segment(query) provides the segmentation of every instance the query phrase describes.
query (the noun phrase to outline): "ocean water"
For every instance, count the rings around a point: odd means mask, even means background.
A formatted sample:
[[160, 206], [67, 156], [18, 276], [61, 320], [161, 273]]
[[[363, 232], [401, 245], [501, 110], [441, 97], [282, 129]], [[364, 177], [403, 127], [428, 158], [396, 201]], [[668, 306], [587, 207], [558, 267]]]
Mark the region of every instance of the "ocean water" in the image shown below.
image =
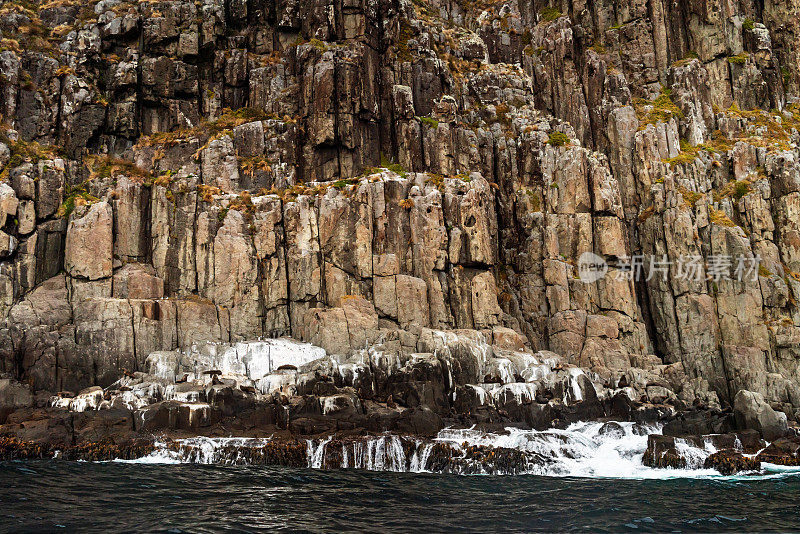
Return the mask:
[[[623, 532], [800, 531], [800, 469], [764, 464], [764, 471], [725, 477], [703, 466], [704, 460], [716, 450], [709, 439], [701, 448], [681, 441], [682, 452], [689, 462], [689, 469], [653, 469], [642, 464], [648, 434], [660, 432], [660, 427], [620, 422], [614, 432], [605, 431], [601, 423], [575, 423], [566, 429], [542, 431], [509, 429], [495, 434], [474, 429], [444, 429], [435, 440], [460, 451], [471, 444], [516, 449], [543, 459], [525, 465], [524, 475], [461, 475], [428, 473], [432, 442], [420, 440], [408, 453], [396, 435], [371, 436], [349, 446], [326, 439], [308, 441], [306, 469], [241, 465], [244, 447], [262, 447], [268, 439], [194, 438], [183, 440], [179, 451], [161, 446], [149, 456], [136, 460], [93, 463], [50, 460], [0, 463], [0, 532], [271, 532], [275, 531], [312, 532], [549, 532], [564, 531]], [[324, 470], [326, 453], [340, 453], [346, 469]]]
[[0, 532], [305, 532], [495, 532], [565, 531], [628, 532], [800, 531], [800, 475], [788, 473], [757, 477], [637, 479], [519, 476], [471, 476], [343, 470], [333, 471], [246, 466], [133, 463], [91, 463], [58, 461], [0, 462]]

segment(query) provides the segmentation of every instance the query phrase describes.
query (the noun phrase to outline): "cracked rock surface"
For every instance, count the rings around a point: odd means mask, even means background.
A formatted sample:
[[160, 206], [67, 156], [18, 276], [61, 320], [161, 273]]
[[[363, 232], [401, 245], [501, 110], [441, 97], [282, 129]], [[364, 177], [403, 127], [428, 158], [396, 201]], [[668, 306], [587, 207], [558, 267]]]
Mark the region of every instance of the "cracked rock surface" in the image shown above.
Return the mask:
[[[697, 435], [756, 425], [780, 433], [800, 420], [800, 72], [800, 6], [793, 0], [668, 2], [664, 0], [543, 1], [363, 0], [304, 2], [267, 0], [9, 1], [0, 6], [0, 368], [9, 384], [0, 389], [0, 425], [20, 425], [48, 405], [79, 412], [99, 408], [117, 409], [130, 428], [210, 428], [247, 411], [246, 429], [274, 426], [303, 434], [357, 428], [431, 430], [450, 418], [546, 426], [584, 418], [658, 419], [693, 410], [706, 415], [701, 429], [690, 414], [674, 424]], [[271, 337], [307, 343], [295, 359], [278, 363], [262, 344]], [[580, 257], [589, 251], [611, 265], [605, 277], [586, 283], [579, 274]], [[653, 277], [626, 277], [623, 259], [639, 256], [667, 265]], [[738, 260], [759, 265], [750, 276], [739, 276]], [[686, 258], [691, 258], [695, 276], [683, 276]]]

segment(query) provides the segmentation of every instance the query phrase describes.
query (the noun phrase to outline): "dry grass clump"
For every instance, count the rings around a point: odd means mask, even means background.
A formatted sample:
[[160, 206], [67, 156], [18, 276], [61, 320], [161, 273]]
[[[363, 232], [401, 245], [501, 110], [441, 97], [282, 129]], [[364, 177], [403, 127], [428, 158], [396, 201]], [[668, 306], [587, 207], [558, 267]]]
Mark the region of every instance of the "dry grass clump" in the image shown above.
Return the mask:
[[640, 124], [640, 130], [650, 125], [660, 122], [667, 122], [673, 118], [683, 118], [683, 113], [675, 104], [671, 99], [671, 90], [662, 87], [660, 94], [652, 101], [640, 98], [634, 99], [633, 104], [636, 114]]

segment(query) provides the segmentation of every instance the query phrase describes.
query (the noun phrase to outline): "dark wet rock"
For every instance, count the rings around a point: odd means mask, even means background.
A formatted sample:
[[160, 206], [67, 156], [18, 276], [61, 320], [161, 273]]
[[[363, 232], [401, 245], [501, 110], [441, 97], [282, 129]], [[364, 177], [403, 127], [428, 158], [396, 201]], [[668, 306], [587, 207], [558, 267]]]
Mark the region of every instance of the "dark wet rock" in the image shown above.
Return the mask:
[[388, 378], [387, 387], [396, 403], [402, 406], [412, 408], [417, 406], [424, 405], [440, 413], [447, 413], [451, 407], [447, 395], [446, 380], [442, 364], [438, 359], [430, 357], [419, 360], [409, 364], [400, 373], [394, 373]]
[[652, 433], [652, 429], [649, 425], [641, 423], [637, 423], [631, 426], [631, 430], [634, 435], [644, 436], [648, 435]]
[[744, 456], [739, 452], [731, 450], [723, 450], [712, 454], [704, 461], [704, 468], [711, 469], [715, 469], [724, 475], [733, 475], [741, 472], [754, 471], [760, 470], [761, 464], [760, 460], [753, 458]]
[[155, 449], [153, 439], [142, 439], [124, 440], [117, 442], [110, 438], [106, 438], [100, 441], [84, 442], [71, 446], [55, 446], [49, 443], [43, 442], [24, 441], [17, 438], [0, 437], [0, 460], [50, 459], [54, 457], [67, 460], [98, 461], [108, 461], [116, 459], [136, 459], [150, 454]]
[[394, 429], [399, 432], [407, 433], [413, 435], [432, 437], [438, 433], [445, 426], [441, 417], [428, 407], [423, 406], [403, 411], [399, 416], [394, 423]]
[[790, 466], [800, 466], [800, 437], [790, 437], [786, 438], [780, 438], [775, 440], [771, 444], [758, 454], [757, 459], [762, 462]]
[[251, 409], [255, 406], [256, 402], [253, 394], [248, 394], [240, 389], [229, 386], [216, 385], [207, 390], [207, 395], [208, 403], [212, 405], [215, 409], [219, 411], [221, 416], [231, 416]]
[[140, 439], [128, 440], [117, 442], [110, 438], [103, 439], [105, 440], [90, 442], [84, 442], [59, 452], [61, 457], [68, 460], [99, 461], [108, 461], [116, 459], [121, 459], [128, 460], [140, 458], [149, 455], [155, 449], [153, 439]]
[[[658, 435], [650, 435], [648, 438], [648, 444], [642, 460], [643, 464], [650, 467], [682, 469], [689, 467], [686, 457], [679, 452], [676, 445], [676, 439], [683, 439], [670, 436]], [[703, 445], [700, 443], [696, 443], [697, 439], [693, 439], [696, 445]]]
[[623, 427], [618, 423], [614, 422], [607, 422], [599, 429], [598, 433], [603, 436], [606, 436], [614, 438], [620, 438], [625, 435], [625, 431]]
[[0, 437], [0, 460], [18, 460], [37, 459], [52, 458], [53, 454], [50, 444], [45, 442], [29, 441], [25, 441], [15, 437]]
[[320, 416], [315, 417], [301, 417], [290, 420], [288, 428], [293, 434], [304, 435], [316, 435], [333, 432], [339, 428], [336, 420], [324, 418]]
[[34, 403], [34, 397], [29, 387], [15, 380], [6, 378], [0, 378], [0, 425], [4, 424], [8, 415], [19, 408], [31, 407]]
[[189, 441], [170, 441], [167, 445], [167, 449], [178, 454], [183, 460], [191, 462], [206, 461], [212, 461], [216, 463], [232, 465], [254, 465], [300, 467], [307, 467], [307, 442], [291, 439], [275, 439], [263, 443], [259, 442], [255, 444], [245, 442], [241, 444], [223, 446], [215, 450], [213, 458], [208, 458], [201, 444]]
[[606, 411], [608, 415], [620, 420], [630, 420], [633, 409], [632, 402], [629, 396], [623, 392], [617, 392], [611, 399], [606, 401], [607, 406]]
[[755, 454], [767, 445], [761, 438], [757, 431], [750, 430], [737, 433], [715, 434], [702, 435], [702, 440], [716, 449], [721, 450], [729, 449], [748, 454]]
[[753, 430], [744, 430], [746, 431], [737, 432], [736, 435], [737, 440], [736, 444], [737, 448], [741, 446], [741, 451], [746, 454], [754, 454], [760, 451], [767, 445], [758, 432]]
[[98, 442], [112, 437], [116, 440], [129, 438], [134, 432], [133, 414], [129, 410], [112, 409], [108, 410], [88, 411], [74, 414], [72, 420], [72, 424], [75, 440], [79, 442]]
[[0, 426], [0, 435], [6, 435], [15, 437], [24, 442], [32, 442], [47, 443], [57, 447], [70, 445], [74, 442], [73, 423], [73, 415], [63, 410], [50, 410], [38, 408], [19, 409], [7, 417], [5, 425]]
[[723, 434], [731, 432], [735, 429], [735, 423], [732, 414], [713, 410], [691, 410], [679, 413], [674, 417], [667, 421], [662, 430], [663, 435], [675, 436], [678, 437], [692, 435], [719, 434]]
[[517, 474], [530, 472], [546, 464], [548, 459], [540, 455], [516, 449], [472, 445], [460, 448], [444, 443], [436, 443], [431, 450], [426, 469], [436, 472], [462, 474]]

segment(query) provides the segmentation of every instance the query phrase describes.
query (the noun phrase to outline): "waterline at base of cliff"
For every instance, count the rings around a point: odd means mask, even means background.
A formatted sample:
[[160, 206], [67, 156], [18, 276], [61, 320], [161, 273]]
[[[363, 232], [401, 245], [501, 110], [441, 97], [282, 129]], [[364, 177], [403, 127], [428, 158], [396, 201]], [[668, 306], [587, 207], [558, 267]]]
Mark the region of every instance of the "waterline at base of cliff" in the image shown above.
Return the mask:
[[[778, 478], [800, 475], [800, 465], [780, 465], [764, 462], [754, 469], [728, 474], [711, 467], [709, 460], [718, 450], [713, 439], [707, 439], [699, 445], [688, 439], [678, 439], [677, 449], [685, 460], [683, 468], [659, 467], [646, 458], [653, 455], [651, 437], [660, 436], [661, 426], [622, 422], [579, 422], [565, 429], [523, 430], [510, 427], [495, 433], [472, 428], [463, 429], [445, 428], [432, 440], [392, 434], [356, 437], [331, 436], [305, 440], [305, 458], [299, 458], [299, 464], [311, 469], [479, 475], [533, 475], [551, 477], [628, 479], [633, 480], [691, 478], [713, 478], [719, 480], [748, 480]], [[217, 438], [197, 437], [155, 443], [152, 453], [133, 459], [114, 459], [117, 463], [140, 464], [195, 464], [236, 466], [268, 463], [262, 451], [279, 441], [268, 438]], [[743, 456], [757, 459], [756, 453]]]

